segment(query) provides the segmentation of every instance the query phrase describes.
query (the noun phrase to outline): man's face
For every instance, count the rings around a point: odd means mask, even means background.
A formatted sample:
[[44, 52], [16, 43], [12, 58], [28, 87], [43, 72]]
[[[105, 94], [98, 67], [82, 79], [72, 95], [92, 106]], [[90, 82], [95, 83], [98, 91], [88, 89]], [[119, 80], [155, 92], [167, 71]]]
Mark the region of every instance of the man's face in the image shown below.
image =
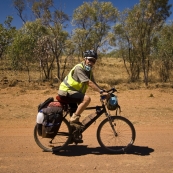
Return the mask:
[[94, 58], [88, 58], [90, 59], [86, 58], [85, 57], [86, 61], [85, 59], [85, 64], [90, 66], [93, 67], [96, 61], [96, 59]]

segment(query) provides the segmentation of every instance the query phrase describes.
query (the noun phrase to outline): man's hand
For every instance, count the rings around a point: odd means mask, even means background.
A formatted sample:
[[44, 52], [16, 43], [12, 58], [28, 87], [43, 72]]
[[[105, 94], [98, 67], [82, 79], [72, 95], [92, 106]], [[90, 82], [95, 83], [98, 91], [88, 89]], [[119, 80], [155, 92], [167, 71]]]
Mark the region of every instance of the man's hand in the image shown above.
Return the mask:
[[104, 99], [109, 99], [110, 98], [110, 94], [106, 92], [104, 92], [100, 94], [106, 98]]

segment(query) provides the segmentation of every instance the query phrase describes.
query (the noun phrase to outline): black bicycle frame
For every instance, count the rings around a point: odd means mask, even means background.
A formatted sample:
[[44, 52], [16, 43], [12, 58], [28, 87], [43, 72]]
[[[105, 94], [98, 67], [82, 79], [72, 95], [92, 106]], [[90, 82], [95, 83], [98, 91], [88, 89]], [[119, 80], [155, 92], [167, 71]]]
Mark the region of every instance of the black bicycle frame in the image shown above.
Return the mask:
[[[101, 105], [103, 106], [89, 107], [88, 107], [84, 110], [90, 110], [95, 109], [96, 111], [96, 116], [92, 119], [86, 124], [85, 124], [83, 128], [82, 126], [82, 131], [81, 129], [82, 133], [93, 123], [104, 113], [108, 114], [107, 113], [105, 106], [106, 105]], [[99, 110], [96, 109], [100, 108], [99, 109]]]
[[[96, 113], [95, 111], [96, 116], [92, 119], [86, 124], [81, 128], [81, 133], [82, 133], [93, 123], [94, 123], [104, 112], [107, 118], [108, 116], [108, 115], [105, 104], [102, 102], [102, 106], [87, 107], [85, 110], [91, 110], [95, 109]], [[64, 117], [65, 118], [68, 114], [72, 114], [71, 109], [68, 109]]]
[[[86, 124], [81, 128], [81, 133], [82, 133], [93, 123], [104, 113], [105, 113], [107, 117], [108, 114], [106, 110], [106, 108], [104, 104], [102, 104], [102, 106], [88, 107], [84, 110], [91, 110], [95, 109], [96, 113], [95, 111], [96, 116], [92, 119]], [[64, 119], [67, 115], [67, 114], [71, 113], [70, 110], [69, 110], [65, 116], [64, 115]]]

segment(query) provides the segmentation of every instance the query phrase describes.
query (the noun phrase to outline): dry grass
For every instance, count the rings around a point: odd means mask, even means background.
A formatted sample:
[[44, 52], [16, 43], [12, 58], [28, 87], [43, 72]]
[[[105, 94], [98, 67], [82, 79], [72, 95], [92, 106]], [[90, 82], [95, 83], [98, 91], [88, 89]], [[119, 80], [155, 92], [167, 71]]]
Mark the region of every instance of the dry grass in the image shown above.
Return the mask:
[[[144, 83], [142, 80], [142, 74], [141, 77], [141, 81], [134, 83], [129, 82], [129, 79], [125, 68], [122, 59], [114, 58], [102, 58], [97, 61], [97, 62], [94, 67], [94, 73], [95, 79], [100, 86], [107, 89], [116, 86], [116, 88], [127, 89], [137, 89], [145, 87]], [[58, 88], [60, 81], [58, 83], [55, 79], [57, 71], [55, 67], [53, 71], [52, 70], [52, 74], [53, 80], [47, 82], [43, 82], [39, 79], [41, 79], [41, 75], [39, 71], [38, 67], [34, 67], [30, 72], [31, 80], [32, 82], [28, 83], [28, 76], [26, 71], [16, 71], [10, 70], [10, 68], [6, 65], [8, 64], [2, 64], [2, 62], [1, 61], [0, 76], [0, 80], [1, 88], [4, 88], [8, 86], [13, 86], [17, 85], [23, 87], [27, 87], [27, 89], [31, 89], [50, 88]], [[159, 82], [158, 77], [158, 72], [154, 69], [153, 69], [150, 74], [150, 78], [151, 80], [149, 86], [149, 87], [153, 88], [164, 87], [169, 87], [173, 88], [173, 83], [169, 82], [164, 84]], [[65, 74], [66, 75], [69, 71], [75, 64], [79, 62], [80, 61], [76, 59], [72, 59], [72, 61], [69, 61]], [[61, 67], [63, 67], [63, 62], [62, 60]]]
[[94, 70], [95, 74], [95, 76], [96, 80], [100, 83], [108, 83], [108, 84], [113, 86], [114, 85], [121, 84], [119, 83], [127, 82], [128, 77], [123, 64], [122, 60], [113, 58], [102, 58], [96, 65]]

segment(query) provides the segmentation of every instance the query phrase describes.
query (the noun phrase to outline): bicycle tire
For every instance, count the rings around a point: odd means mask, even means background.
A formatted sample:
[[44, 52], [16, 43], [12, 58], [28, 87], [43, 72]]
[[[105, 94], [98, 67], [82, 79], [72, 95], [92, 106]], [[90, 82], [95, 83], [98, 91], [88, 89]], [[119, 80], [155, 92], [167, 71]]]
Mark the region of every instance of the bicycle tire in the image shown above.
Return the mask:
[[43, 137], [38, 135], [37, 128], [37, 124], [35, 125], [34, 132], [34, 138], [37, 145], [42, 149], [44, 150], [42, 151], [50, 152], [54, 152], [64, 149], [68, 144], [71, 139], [71, 128], [68, 121], [64, 118], [62, 121], [60, 128], [58, 131], [57, 135], [52, 139], [50, 138], [43, 138]]
[[136, 133], [135, 129], [133, 125], [129, 120], [124, 117], [120, 116], [111, 116], [112, 120], [113, 126], [115, 129], [117, 135], [114, 135], [114, 133], [112, 129], [109, 121], [108, 118], [104, 119], [100, 124], [98, 127], [97, 132], [97, 138], [99, 145], [108, 151], [112, 153], [124, 153], [129, 149], [131, 148], [134, 142], [136, 137]]

